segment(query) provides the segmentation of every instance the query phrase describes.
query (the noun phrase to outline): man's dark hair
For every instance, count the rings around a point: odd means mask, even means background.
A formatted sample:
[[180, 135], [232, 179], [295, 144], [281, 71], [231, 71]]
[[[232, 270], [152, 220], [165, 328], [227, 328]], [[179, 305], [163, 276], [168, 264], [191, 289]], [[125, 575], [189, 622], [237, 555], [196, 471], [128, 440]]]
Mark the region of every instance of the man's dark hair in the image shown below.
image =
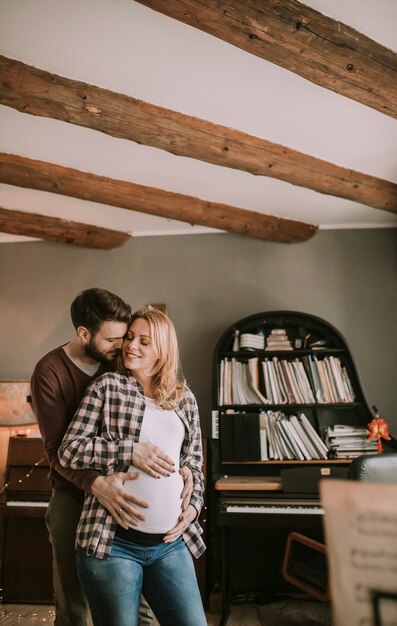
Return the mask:
[[82, 291], [71, 304], [71, 316], [73, 324], [76, 329], [80, 326], [86, 327], [94, 337], [97, 332], [104, 321], [111, 321], [124, 322], [129, 324], [131, 320], [131, 309], [130, 305], [126, 304], [121, 298], [107, 290], [98, 288], [92, 288]]

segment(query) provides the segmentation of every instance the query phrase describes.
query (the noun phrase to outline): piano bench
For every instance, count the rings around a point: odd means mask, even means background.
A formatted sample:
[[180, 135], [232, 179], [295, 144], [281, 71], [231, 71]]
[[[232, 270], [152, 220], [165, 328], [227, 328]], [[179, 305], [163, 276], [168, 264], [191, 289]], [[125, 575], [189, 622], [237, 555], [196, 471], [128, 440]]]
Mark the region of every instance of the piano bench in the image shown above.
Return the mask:
[[288, 537], [283, 561], [282, 572], [283, 578], [306, 593], [319, 600], [325, 602], [330, 601], [330, 594], [328, 574], [327, 549], [325, 545], [315, 540], [296, 532], [291, 532]]

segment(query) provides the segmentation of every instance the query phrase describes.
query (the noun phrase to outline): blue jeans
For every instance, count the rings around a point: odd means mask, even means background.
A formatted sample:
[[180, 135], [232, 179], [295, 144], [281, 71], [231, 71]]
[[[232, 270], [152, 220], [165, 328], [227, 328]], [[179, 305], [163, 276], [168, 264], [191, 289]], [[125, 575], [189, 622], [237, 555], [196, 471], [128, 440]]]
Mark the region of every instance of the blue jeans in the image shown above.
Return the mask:
[[80, 580], [89, 602], [94, 619], [95, 626], [134, 626], [138, 625], [140, 596], [142, 590], [150, 606], [154, 612], [161, 626], [207, 626], [207, 623], [198, 586], [192, 558], [182, 538], [170, 544], [160, 543], [153, 546], [144, 546], [115, 537], [109, 559], [98, 559], [85, 553], [82, 548], [77, 547], [77, 564]]

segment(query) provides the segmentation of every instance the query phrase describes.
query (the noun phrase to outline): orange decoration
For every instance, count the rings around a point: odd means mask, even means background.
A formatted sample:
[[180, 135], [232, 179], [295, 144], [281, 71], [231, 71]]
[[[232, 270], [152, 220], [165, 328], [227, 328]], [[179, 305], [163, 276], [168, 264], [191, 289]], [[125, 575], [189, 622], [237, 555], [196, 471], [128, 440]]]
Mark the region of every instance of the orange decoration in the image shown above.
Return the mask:
[[390, 429], [388, 424], [386, 420], [380, 417], [378, 412], [376, 410], [376, 417], [368, 424], [367, 429], [368, 441], [375, 439], [377, 439], [377, 446], [378, 454], [381, 454], [383, 452], [381, 438], [387, 440], [391, 440], [390, 433]]

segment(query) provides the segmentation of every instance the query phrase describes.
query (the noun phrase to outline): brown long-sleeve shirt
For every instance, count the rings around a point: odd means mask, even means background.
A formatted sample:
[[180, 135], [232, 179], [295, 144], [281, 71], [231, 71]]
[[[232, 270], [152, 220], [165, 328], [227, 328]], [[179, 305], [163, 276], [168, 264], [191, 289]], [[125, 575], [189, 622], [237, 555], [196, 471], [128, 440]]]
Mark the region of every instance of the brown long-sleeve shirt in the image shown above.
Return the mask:
[[87, 387], [93, 379], [102, 374], [107, 368], [102, 364], [94, 376], [90, 376], [78, 368], [69, 358], [61, 346], [45, 355], [36, 365], [31, 381], [32, 404], [38, 423], [43, 440], [46, 454], [51, 464], [50, 473], [51, 483], [55, 489], [65, 489], [73, 492], [82, 498], [84, 490], [89, 492], [92, 483], [99, 474], [97, 471], [88, 469], [82, 470], [74, 470], [62, 467], [59, 462], [58, 455], [58, 450], [68, 426], [79, 406]]

